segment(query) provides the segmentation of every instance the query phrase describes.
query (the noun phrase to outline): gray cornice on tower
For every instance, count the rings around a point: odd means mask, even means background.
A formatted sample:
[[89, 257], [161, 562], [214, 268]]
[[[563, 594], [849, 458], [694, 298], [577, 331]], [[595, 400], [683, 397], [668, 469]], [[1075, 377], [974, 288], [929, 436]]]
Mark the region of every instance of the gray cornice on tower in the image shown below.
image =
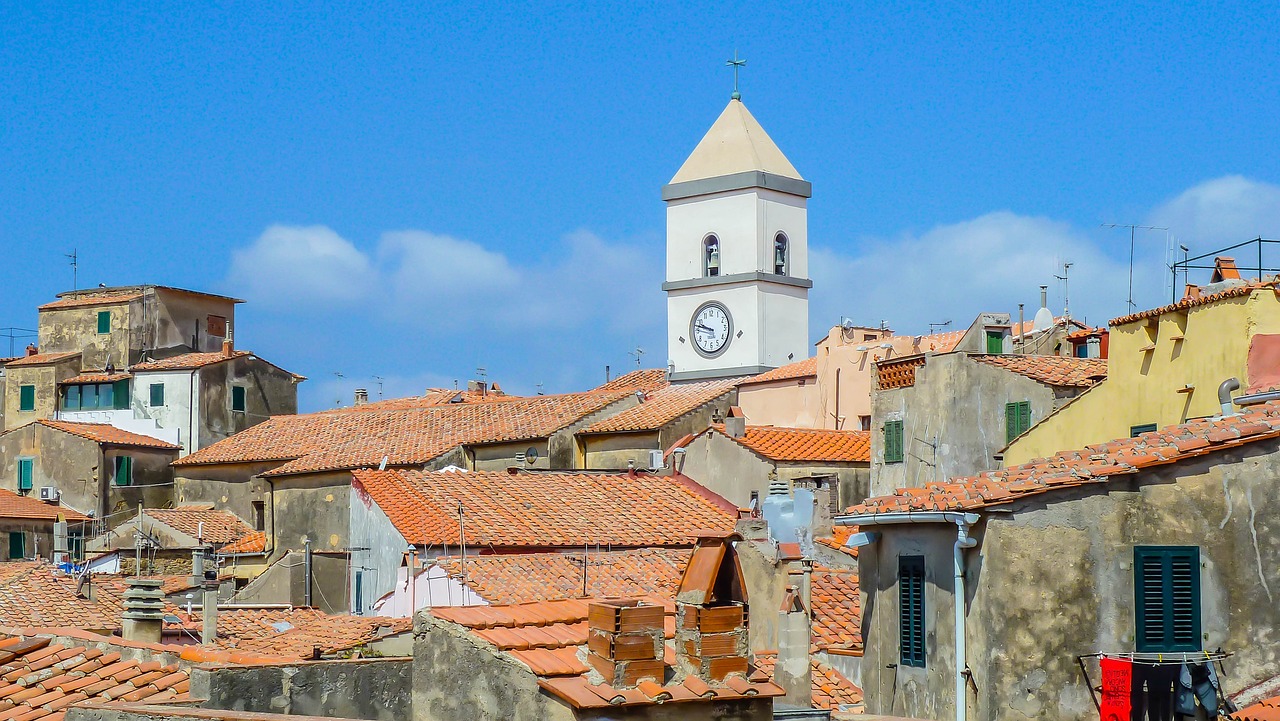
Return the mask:
[[782, 176], [762, 171], [746, 171], [717, 177], [667, 184], [662, 187], [662, 200], [668, 201], [752, 188], [762, 188], [805, 198], [812, 197], [811, 182]]

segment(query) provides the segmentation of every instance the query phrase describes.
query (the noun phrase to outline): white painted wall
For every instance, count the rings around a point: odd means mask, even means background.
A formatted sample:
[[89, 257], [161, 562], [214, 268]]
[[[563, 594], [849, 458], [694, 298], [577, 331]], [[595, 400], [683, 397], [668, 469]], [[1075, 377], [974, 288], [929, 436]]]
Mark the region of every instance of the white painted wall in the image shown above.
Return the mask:
[[180, 429], [160, 428], [152, 419], [135, 417], [134, 410], [104, 410], [72, 411], [59, 410], [57, 416], [59, 420], [87, 423], [108, 424], [126, 431], [148, 436], [179, 445]]
[[[164, 430], [176, 434], [177, 440], [166, 439], [183, 446], [180, 457], [197, 450], [198, 441], [191, 432], [191, 421], [199, 418], [199, 395], [198, 382], [190, 371], [153, 371], [136, 373], [132, 383], [132, 407], [138, 416], [149, 420]], [[164, 405], [160, 407], [150, 407], [150, 386], [156, 383], [164, 384]]]
[[449, 577], [444, 569], [434, 564], [419, 570], [412, 586], [407, 581], [409, 567], [401, 566], [398, 570], [394, 589], [376, 601], [372, 607], [372, 615], [394, 617], [410, 617], [413, 612], [426, 608], [440, 607], [489, 605], [487, 601], [456, 580]]

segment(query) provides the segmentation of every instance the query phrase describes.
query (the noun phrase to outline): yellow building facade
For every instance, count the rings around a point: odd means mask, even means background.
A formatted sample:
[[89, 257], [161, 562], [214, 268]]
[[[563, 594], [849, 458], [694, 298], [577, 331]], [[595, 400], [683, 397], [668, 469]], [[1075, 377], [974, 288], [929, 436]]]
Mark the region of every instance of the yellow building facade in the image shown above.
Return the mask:
[[1111, 320], [1108, 379], [1072, 401], [1013, 441], [1004, 451], [1004, 466], [1013, 466], [1066, 449], [1076, 449], [1149, 430], [1221, 413], [1216, 390], [1223, 381], [1235, 377], [1245, 389], [1250, 383], [1248, 361], [1251, 347], [1258, 336], [1280, 334], [1280, 290], [1275, 282], [1253, 283], [1185, 300], [1179, 303]]

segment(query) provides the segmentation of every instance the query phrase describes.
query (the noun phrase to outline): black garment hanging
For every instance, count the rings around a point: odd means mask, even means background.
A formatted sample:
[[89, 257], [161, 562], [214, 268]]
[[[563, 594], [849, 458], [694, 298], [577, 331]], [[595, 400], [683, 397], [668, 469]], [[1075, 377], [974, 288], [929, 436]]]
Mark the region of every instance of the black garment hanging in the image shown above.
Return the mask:
[[1178, 679], [1180, 669], [1179, 665], [1145, 665], [1135, 665], [1131, 695], [1131, 721], [1173, 721], [1174, 686]]

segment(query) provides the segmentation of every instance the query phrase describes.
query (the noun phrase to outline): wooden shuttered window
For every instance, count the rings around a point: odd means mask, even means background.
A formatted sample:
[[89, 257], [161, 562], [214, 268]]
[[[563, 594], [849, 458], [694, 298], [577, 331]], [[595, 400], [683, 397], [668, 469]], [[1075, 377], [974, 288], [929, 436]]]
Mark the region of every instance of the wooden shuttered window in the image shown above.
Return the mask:
[[109, 334], [111, 330], [111, 311], [99, 311], [97, 314], [97, 334]]
[[130, 382], [127, 378], [112, 383], [113, 408], [117, 410], [126, 410], [130, 408]]
[[986, 352], [989, 354], [1003, 354], [1004, 350], [1004, 336], [1002, 331], [986, 331]]
[[1006, 433], [1006, 442], [1010, 442], [1031, 427], [1031, 413], [1029, 401], [1007, 403], [1005, 407]]
[[117, 456], [115, 459], [115, 473], [114, 482], [116, 486], [129, 486], [132, 482], [132, 458], [129, 456]]
[[18, 475], [17, 482], [18, 492], [27, 492], [31, 490], [33, 486], [33, 474], [34, 460], [30, 458], [19, 458], [17, 464]]
[[35, 411], [35, 385], [21, 385], [19, 389], [19, 411]]
[[899, 560], [900, 665], [923, 668], [925, 664], [925, 612], [924, 583], [925, 579], [924, 558], [920, 556], [901, 556]]
[[904, 460], [904, 432], [903, 421], [887, 421], [884, 426], [884, 463], [898, 463]]
[[1184, 652], [1201, 650], [1200, 588], [1200, 575], [1199, 548], [1194, 546], [1139, 546], [1134, 549], [1135, 565], [1136, 650], [1140, 652]]
[[235, 412], [246, 412], [246, 389], [242, 386], [232, 386], [231, 391], [231, 410]]
[[164, 406], [164, 391], [165, 387], [163, 383], [152, 383], [149, 387], [149, 407], [160, 407]]

